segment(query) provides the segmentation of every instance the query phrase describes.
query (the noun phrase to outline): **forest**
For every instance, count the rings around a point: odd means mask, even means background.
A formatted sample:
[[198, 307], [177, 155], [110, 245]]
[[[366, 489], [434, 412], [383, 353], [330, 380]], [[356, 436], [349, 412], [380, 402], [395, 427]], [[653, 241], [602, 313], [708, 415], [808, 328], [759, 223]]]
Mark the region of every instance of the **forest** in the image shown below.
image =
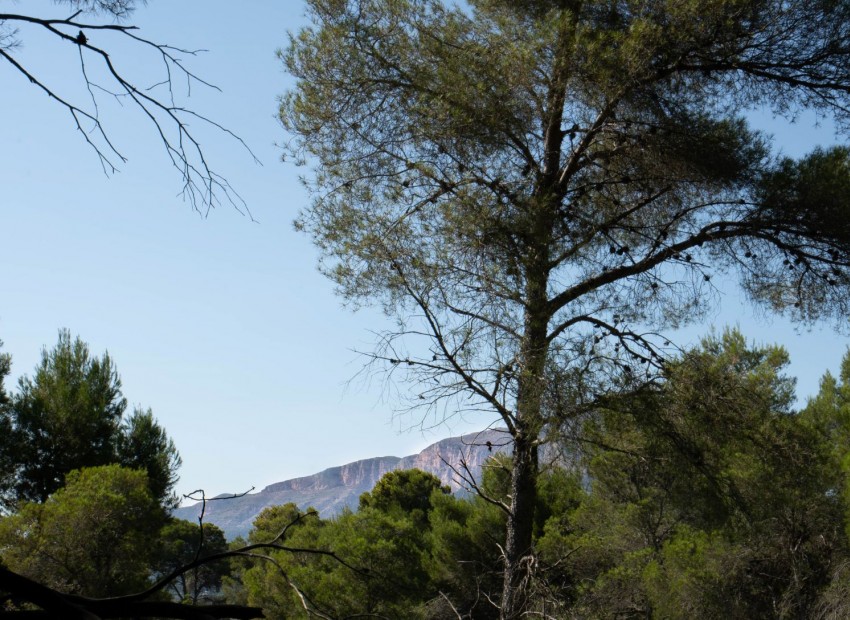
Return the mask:
[[[17, 390], [0, 389], [3, 515], [0, 519], [0, 557], [3, 568], [70, 595], [107, 600], [145, 591], [171, 576], [146, 599], [148, 605], [179, 604], [223, 617], [310, 618], [498, 618], [511, 464], [509, 454], [492, 457], [471, 493], [454, 495], [433, 475], [417, 470], [390, 472], [360, 498], [359, 508], [323, 520], [312, 509], [291, 504], [264, 509], [246, 540], [227, 541], [218, 527], [170, 518], [179, 454], [149, 410], [128, 411], [115, 364], [108, 355], [93, 357], [85, 343], [63, 329], [32, 375], [21, 378]], [[847, 618], [850, 553], [850, 351], [836, 375], [824, 373], [819, 392], [795, 409], [794, 379], [785, 373], [789, 358], [780, 346], [752, 344], [737, 330], [711, 335], [666, 365], [663, 380], [629, 395], [613, 398], [584, 419], [576, 435], [557, 440], [558, 450], [550, 450], [538, 476], [533, 539], [536, 552], [525, 589], [529, 615], [552, 618]], [[18, 594], [6, 593], [2, 617], [39, 617]], [[11, 357], [3, 354], [0, 377], [9, 374]]]
[[[736, 329], [707, 335], [696, 347], [675, 342], [681, 328], [702, 326], [732, 285], [756, 311], [786, 317], [803, 328], [824, 322], [847, 334], [850, 294], [850, 147], [842, 143], [850, 129], [850, 1], [746, 0], [306, 0], [306, 24], [281, 42], [278, 61], [291, 80], [277, 100], [284, 163], [301, 167], [306, 196], [293, 225], [315, 244], [321, 271], [347, 306], [377, 308], [388, 320], [366, 353], [366, 372], [395, 386], [394, 407], [435, 417], [480, 416], [504, 428], [511, 452], [488, 463], [479, 481], [458, 468], [470, 493], [456, 498], [424, 471], [392, 472], [361, 498], [357, 510], [323, 520], [306, 506], [279, 506], [261, 513], [247, 539], [228, 542], [216, 526], [171, 519], [180, 454], [149, 408], [128, 406], [114, 362], [65, 330], [15, 389], [0, 385], [0, 618], [499, 618], [848, 618], [850, 356], [800, 408], [782, 347], [751, 342]], [[105, 97], [140, 112], [180, 181], [185, 202], [204, 215], [223, 203], [250, 214], [240, 196], [209, 161], [196, 127], [208, 127], [245, 146], [227, 127], [175, 101], [174, 81], [206, 85], [185, 63], [196, 52], [150, 41], [126, 23], [137, 4], [131, 0], [58, 0], [74, 13], [59, 19], [0, 13], [0, 61], [64, 110], [107, 175], [124, 159], [100, 110]], [[34, 28], [78, 55], [83, 96], [77, 103], [58, 94], [19, 54], [24, 28]], [[789, 157], [776, 137], [751, 125], [757, 112], [791, 125], [804, 115], [834, 126], [838, 142]], [[154, 54], [164, 75], [148, 87], [117, 70], [105, 34]], [[0, 377], [10, 376], [11, 356], [3, 354]]]

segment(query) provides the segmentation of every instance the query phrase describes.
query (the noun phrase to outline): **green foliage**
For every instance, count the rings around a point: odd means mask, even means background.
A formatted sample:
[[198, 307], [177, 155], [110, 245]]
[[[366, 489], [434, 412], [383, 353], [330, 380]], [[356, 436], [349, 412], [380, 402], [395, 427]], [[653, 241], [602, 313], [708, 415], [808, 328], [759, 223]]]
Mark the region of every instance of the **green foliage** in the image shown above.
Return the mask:
[[[230, 604], [248, 606], [248, 593], [245, 583], [245, 573], [250, 567], [250, 562], [242, 556], [237, 555], [230, 558], [228, 562], [229, 568], [226, 574], [222, 576], [221, 587], [220, 591], [222, 600]], [[235, 551], [245, 546], [248, 542], [241, 536], [234, 539], [228, 543], [228, 551]]]
[[[309, 617], [304, 607], [335, 617], [370, 614], [386, 617], [423, 617], [424, 603], [437, 595], [429, 571], [431, 540], [431, 518], [440, 505], [456, 501], [433, 475], [417, 470], [404, 472], [390, 472], [380, 480], [372, 491], [363, 495], [357, 513], [346, 512], [333, 519], [304, 518], [286, 530], [286, 535], [280, 542], [293, 550], [271, 552], [272, 562], [256, 561], [241, 574], [249, 604], [262, 606], [269, 618]], [[269, 541], [303, 515], [293, 504], [265, 509], [259, 516], [249, 537], [250, 542]], [[309, 550], [333, 551], [337, 558], [314, 553]]]
[[582, 586], [577, 604], [592, 613], [637, 613], [660, 618], [722, 617], [737, 618], [810, 618], [836, 564], [848, 551], [842, 532], [842, 505], [832, 491], [830, 448], [802, 418], [790, 413], [793, 382], [782, 374], [788, 356], [778, 347], [749, 347], [739, 333], [728, 332], [709, 339], [668, 367], [666, 382], [658, 389], [612, 405], [588, 428], [593, 447], [586, 457], [592, 493], [574, 514], [574, 533], [562, 541], [562, 548], [572, 549], [572, 571]]
[[14, 491], [18, 498], [30, 501], [43, 501], [63, 485], [65, 474], [75, 469], [105, 465], [113, 462], [114, 454], [113, 438], [118, 434], [122, 415], [128, 403], [121, 393], [121, 382], [111, 358], [106, 353], [100, 358], [92, 357], [86, 344], [78, 338], [73, 340], [68, 330], [60, 330], [58, 344], [51, 350], [44, 349], [33, 377], [22, 377], [10, 411], [14, 431], [9, 440], [17, 451], [16, 460], [20, 466]]
[[[430, 519], [431, 525], [429, 571], [437, 588], [464, 617], [497, 618], [500, 612], [495, 604], [501, 593], [504, 565], [502, 541], [505, 535], [507, 516], [505, 509], [496, 503], [507, 505], [511, 478], [511, 461], [509, 455], [496, 455], [485, 463], [479, 486], [483, 495], [473, 494], [464, 500], [449, 496], [436, 497]], [[585, 496], [577, 473], [553, 465], [546, 468], [538, 477], [535, 512], [534, 544], [538, 553], [535, 579], [540, 601], [546, 601], [548, 614], [571, 600], [571, 577], [566, 573], [558, 542], [571, 530], [572, 515]], [[454, 618], [454, 611], [447, 607], [445, 599], [431, 601], [428, 609], [438, 617]], [[557, 606], [551, 603], [557, 598]]]
[[0, 436], [0, 463], [13, 463], [11, 474], [1, 478], [0, 496], [7, 509], [20, 501], [43, 502], [63, 485], [66, 474], [72, 470], [116, 463], [133, 468], [143, 468], [147, 471], [152, 490], [158, 500], [166, 507], [174, 507], [176, 499], [173, 494], [180, 458], [173, 443], [154, 419], [151, 411], [138, 409], [125, 419], [127, 402], [121, 391], [121, 381], [111, 357], [106, 352], [99, 358], [92, 356], [87, 345], [79, 338], [72, 339], [69, 330], [60, 330], [57, 345], [49, 351], [45, 348], [32, 378], [25, 376], [20, 379], [18, 391], [7, 405], [0, 408], [0, 427], [7, 431]]
[[403, 514], [389, 514], [373, 509], [364, 509], [356, 513], [344, 514], [323, 529], [317, 540], [320, 549], [330, 549], [360, 571], [356, 573], [331, 559], [322, 558], [311, 567], [292, 573], [307, 588], [315, 583], [314, 599], [321, 608], [331, 610], [333, 616], [342, 617], [359, 613], [395, 617], [418, 617], [418, 603], [425, 597], [433, 595], [423, 560], [426, 552], [426, 534], [415, 520]]
[[114, 439], [116, 455], [119, 464], [126, 467], [145, 470], [148, 475], [152, 493], [167, 507], [176, 507], [178, 499], [173, 491], [178, 479], [178, 473], [182, 460], [173, 442], [168, 436], [164, 428], [157, 423], [151, 409], [143, 410], [137, 407], [130, 416], [124, 420], [120, 431]]
[[821, 380], [819, 393], [808, 401], [807, 405], [801, 413], [802, 420], [818, 434], [822, 442], [829, 446], [831, 465], [824, 478], [830, 486], [830, 492], [841, 496], [844, 503], [848, 541], [850, 538], [850, 350], [843, 358], [838, 378], [827, 372]]
[[[775, 170], [770, 171], [763, 180], [761, 189], [764, 208], [783, 224], [803, 226], [819, 237], [832, 239], [845, 244], [850, 237], [850, 203], [847, 198], [850, 193], [850, 148], [838, 146], [827, 149], [818, 148], [798, 162], [785, 157]], [[812, 209], [811, 205], [817, 205], [818, 209]]]
[[[472, 617], [485, 619], [498, 617], [498, 612], [491, 602], [497, 599], [501, 588], [503, 568], [499, 547], [504, 537], [506, 518], [504, 511], [494, 505], [474, 496], [467, 499], [460, 500], [452, 496], [435, 496], [434, 507], [430, 515], [431, 536], [428, 569], [437, 589], [446, 594], [455, 608], [465, 614], [470, 613]], [[494, 491], [487, 472], [481, 484], [490, 491]], [[444, 607], [445, 601], [436, 600], [431, 604], [435, 612]], [[444, 609], [442, 617], [452, 617], [448, 610]]]
[[[792, 411], [794, 381], [784, 373], [788, 356], [780, 347], [752, 346], [735, 330], [712, 336], [665, 367], [665, 380], [623, 398], [611, 398], [585, 421], [580, 471], [548, 466], [538, 475], [533, 536], [535, 566], [531, 582], [525, 589], [524, 609], [552, 617], [705, 618], [765, 618], [840, 617], [846, 610], [845, 564], [850, 560], [850, 544], [844, 530], [848, 515], [846, 463], [850, 415], [850, 353], [843, 363], [841, 381], [825, 376], [820, 393], [799, 416]], [[511, 488], [512, 460], [505, 454], [490, 459], [478, 484], [482, 494], [460, 499], [444, 493], [436, 479], [420, 472], [393, 472], [362, 497], [358, 511], [329, 520], [305, 520], [287, 532], [284, 543], [290, 550], [271, 553], [275, 564], [253, 561], [242, 572], [247, 602], [262, 605], [271, 618], [309, 617], [305, 607], [335, 618], [361, 614], [411, 618], [497, 618], [504, 571], [503, 541], [508, 520], [504, 506]], [[292, 504], [263, 512], [251, 536], [252, 542], [271, 538], [301, 514]], [[348, 566], [333, 558], [290, 549], [321, 549], [335, 552]]]
[[[492, 502], [475, 495], [463, 500], [447, 493], [436, 477], [417, 470], [386, 473], [371, 491], [363, 495], [357, 512], [346, 512], [330, 520], [308, 518], [292, 504], [268, 508], [259, 515], [249, 536], [250, 543], [268, 542], [286, 530], [279, 542], [287, 548], [269, 553], [271, 561], [253, 560], [241, 565], [228, 585], [228, 600], [262, 606], [268, 618], [309, 618], [306, 608], [333, 617], [349, 617], [361, 614], [395, 618], [456, 618], [456, 613], [482, 619], [499, 617], [495, 604], [501, 588], [503, 565], [500, 542], [504, 537], [507, 513], [493, 502], [505, 502], [510, 476], [510, 458], [495, 456], [486, 467], [479, 486]], [[569, 516], [584, 495], [576, 475], [552, 467], [540, 477], [539, 509], [540, 537], [551, 530], [563, 535], [568, 529]], [[544, 561], [550, 599], [555, 589], [566, 589], [562, 569], [555, 560], [552, 567]], [[318, 554], [314, 550], [332, 551], [336, 558]]]
[[[296, 593], [290, 584], [289, 573], [290, 564], [296, 559], [290, 554], [285, 552], [268, 552], [269, 560], [260, 560], [240, 562], [239, 571], [242, 589], [231, 583], [229, 587], [231, 595], [236, 594], [236, 600], [243, 597], [247, 604], [262, 607], [267, 618], [297, 618], [301, 605]], [[297, 546], [293, 539], [296, 532], [300, 532], [299, 541], [307, 544], [306, 548], [314, 549], [319, 530], [324, 527], [324, 523], [316, 518], [304, 518], [304, 514], [292, 503], [266, 508], [256, 518], [248, 540], [252, 544], [277, 540], [282, 544], [293, 547]]]
[[61, 591], [95, 597], [113, 596], [138, 591], [147, 583], [151, 556], [159, 529], [165, 520], [165, 513], [150, 492], [146, 473], [113, 465], [71, 471], [67, 474], [65, 486], [54, 493], [43, 503], [24, 502], [17, 513], [0, 520], [0, 559], [7, 568]]
[[386, 474], [378, 481], [372, 491], [362, 494], [359, 500], [360, 510], [372, 508], [381, 512], [390, 513], [402, 512], [407, 514], [416, 521], [425, 521], [432, 506], [432, 495], [436, 492], [446, 494], [450, 493], [449, 487], [443, 485], [437, 477], [432, 474], [416, 469], [393, 471]]
[[[784, 373], [788, 356], [780, 347], [752, 346], [735, 330], [712, 336], [664, 366], [664, 379], [622, 397], [610, 396], [584, 419], [579, 469], [546, 466], [537, 474], [532, 528], [533, 564], [521, 603], [528, 613], [553, 617], [762, 618], [839, 617], [847, 611], [844, 565], [850, 561], [850, 353], [845, 357], [838, 380], [826, 374], [819, 393], [799, 415], [792, 412], [794, 381]], [[305, 513], [292, 504], [265, 509], [255, 520], [249, 543], [276, 541], [277, 548], [188, 571], [169, 587], [173, 598], [192, 604], [219, 601], [262, 606], [268, 618], [345, 617], [363, 615], [397, 618], [499, 618], [504, 574], [504, 547], [515, 461], [501, 454], [488, 461], [478, 485], [482, 494], [460, 499], [449, 494], [436, 477], [421, 471], [391, 472], [360, 498], [359, 509], [326, 521]], [[0, 562], [10, 569], [66, 592], [105, 597], [130, 592], [197, 558], [227, 549], [221, 530], [206, 523], [201, 550], [199, 528], [187, 522], [167, 520], [146, 477], [142, 458], [136, 471], [114, 465], [72, 471], [44, 503], [20, 502], [18, 512], [0, 520]], [[137, 411], [120, 425], [122, 439], [116, 453], [167, 454], [170, 443], [148, 411]]]
[[666, 542], [660, 553], [653, 555], [637, 578], [645, 583], [647, 602], [653, 611], [653, 617], [686, 619], [695, 617], [742, 618], [750, 617], [741, 606], [740, 591], [729, 577], [746, 579], [741, 565], [746, 563], [746, 549], [735, 548], [723, 535], [691, 529], [684, 525]]
[[[186, 566], [196, 560], [227, 551], [228, 545], [222, 530], [214, 524], [203, 522], [203, 530], [196, 524], [180, 519], [172, 519], [159, 531], [157, 543], [159, 550], [153, 564], [154, 573], [160, 577], [164, 576], [181, 567]], [[216, 602], [221, 598], [220, 591], [223, 577], [231, 571], [227, 559], [205, 564], [182, 574], [168, 585], [167, 589], [177, 601], [193, 604]]]

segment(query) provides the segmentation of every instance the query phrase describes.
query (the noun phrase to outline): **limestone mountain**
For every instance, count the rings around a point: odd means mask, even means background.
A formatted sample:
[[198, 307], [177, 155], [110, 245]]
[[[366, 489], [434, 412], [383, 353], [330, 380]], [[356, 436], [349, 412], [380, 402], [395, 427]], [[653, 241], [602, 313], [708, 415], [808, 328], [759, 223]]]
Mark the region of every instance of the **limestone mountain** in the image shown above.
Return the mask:
[[[292, 502], [303, 509], [314, 507], [322, 517], [331, 517], [346, 508], [356, 509], [361, 494], [372, 489], [377, 481], [388, 471], [417, 468], [435, 475], [455, 492], [464, 492], [462, 481], [453, 468], [462, 469], [462, 461], [477, 479], [487, 458], [498, 452], [510, 451], [510, 437], [502, 430], [490, 429], [481, 432], [442, 440], [429, 446], [417, 454], [405, 457], [385, 456], [356, 461], [345, 465], [330, 468], [316, 474], [275, 483], [256, 493], [230, 499], [220, 496], [214, 501], [207, 501], [204, 520], [222, 528], [228, 539], [247, 535], [256, 516], [266, 507]], [[174, 516], [196, 522], [200, 513], [201, 503], [176, 509]]]

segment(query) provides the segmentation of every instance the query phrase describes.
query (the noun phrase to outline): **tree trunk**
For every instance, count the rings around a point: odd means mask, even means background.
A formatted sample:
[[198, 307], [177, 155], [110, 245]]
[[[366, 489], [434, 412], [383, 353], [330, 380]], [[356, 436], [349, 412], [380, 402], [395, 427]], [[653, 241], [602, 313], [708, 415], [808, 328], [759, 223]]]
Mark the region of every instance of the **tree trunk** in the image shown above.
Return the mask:
[[505, 567], [500, 619], [505, 620], [512, 620], [520, 617], [527, 607], [527, 592], [534, 561], [532, 538], [534, 511], [536, 500], [536, 484], [538, 467], [536, 437], [517, 437], [514, 444], [512, 477], [511, 482], [511, 513], [508, 518], [505, 551]]
[[538, 447], [544, 428], [543, 398], [549, 345], [548, 330], [552, 312], [549, 302], [550, 249], [554, 224], [564, 192], [558, 189], [563, 137], [561, 129], [568, 76], [567, 51], [574, 23], [563, 23], [558, 33], [556, 61], [547, 99], [547, 111], [543, 124], [545, 128], [544, 144], [543, 177], [535, 192], [532, 222], [529, 232], [529, 251], [524, 260], [526, 278], [524, 332], [520, 355], [521, 370], [518, 391], [511, 484], [511, 512], [507, 521], [504, 576], [500, 620], [514, 620], [524, 615], [530, 605], [529, 592], [536, 562], [532, 539], [537, 495], [538, 461]]
[[513, 431], [513, 451], [511, 481], [511, 511], [507, 520], [505, 552], [505, 567], [500, 616], [501, 620], [513, 620], [522, 616], [528, 607], [528, 591], [535, 562], [532, 541], [538, 471], [538, 446], [543, 428], [543, 397], [548, 346], [547, 334], [549, 321], [547, 291], [548, 281], [548, 231], [544, 222], [537, 235], [539, 242], [538, 249], [527, 263], [526, 306], [523, 344], [520, 351], [521, 369], [518, 389], [516, 421]]

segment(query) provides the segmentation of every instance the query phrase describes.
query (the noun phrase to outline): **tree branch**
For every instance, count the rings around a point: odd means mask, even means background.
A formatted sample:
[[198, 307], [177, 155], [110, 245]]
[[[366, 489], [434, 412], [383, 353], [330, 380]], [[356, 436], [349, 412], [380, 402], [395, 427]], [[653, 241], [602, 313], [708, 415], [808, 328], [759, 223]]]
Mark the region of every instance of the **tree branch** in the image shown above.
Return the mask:
[[[173, 68], [186, 78], [189, 97], [192, 83], [197, 83], [218, 90], [215, 86], [199, 77], [185, 67], [180, 55], [195, 55], [204, 50], [188, 50], [154, 42], [137, 34], [136, 26], [91, 23], [77, 20], [80, 10], [68, 18], [60, 19], [40, 18], [23, 14], [0, 13], [0, 24], [17, 24], [39, 28], [58, 40], [77, 46], [80, 57], [80, 70], [83, 82], [92, 101], [89, 110], [62, 95], [53, 87], [38, 77], [13, 55], [14, 41], [0, 46], [0, 55], [19, 73], [67, 110], [85, 141], [97, 156], [105, 174], [110, 175], [118, 171], [118, 165], [127, 162], [127, 158], [119, 151], [100, 115], [96, 94], [97, 90], [115, 97], [128, 97], [149, 122], [160, 141], [168, 159], [183, 180], [182, 196], [198, 213], [207, 214], [211, 208], [227, 203], [250, 216], [246, 203], [225, 178], [211, 167], [201, 143], [189, 126], [189, 119], [196, 119], [237, 141], [256, 163], [260, 163], [243, 140], [230, 130], [200, 113], [175, 104], [173, 89]], [[98, 32], [109, 32], [122, 36], [139, 45], [157, 52], [164, 63], [165, 79], [145, 89], [119, 71], [106, 49], [92, 42], [90, 36]], [[85, 53], [98, 57], [114, 87], [108, 88], [92, 80], [86, 68]], [[167, 86], [168, 98], [164, 100], [150, 93], [152, 88]], [[78, 30], [77, 36], [65, 32], [62, 28]]]

